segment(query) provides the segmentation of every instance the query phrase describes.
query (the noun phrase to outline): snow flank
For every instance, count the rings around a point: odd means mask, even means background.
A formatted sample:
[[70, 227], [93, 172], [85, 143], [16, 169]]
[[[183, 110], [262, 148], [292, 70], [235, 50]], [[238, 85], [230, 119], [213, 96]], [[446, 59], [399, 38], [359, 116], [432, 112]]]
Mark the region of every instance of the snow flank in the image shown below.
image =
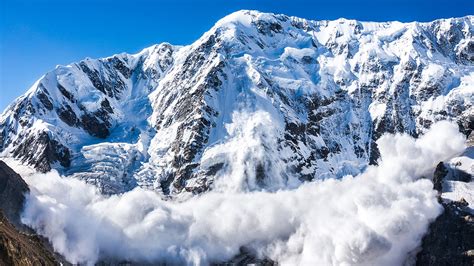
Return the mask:
[[[255, 181], [246, 177], [245, 170], [254, 162], [269, 162], [268, 153], [259, 152], [257, 147], [266, 145], [255, 140], [260, 131], [272, 134], [271, 128], [263, 127], [270, 116], [260, 112], [257, 116], [234, 115], [233, 123], [227, 127], [230, 136], [237, 136], [240, 140], [224, 142], [219, 149], [225, 149], [227, 158], [234, 158], [232, 170], [218, 180], [228, 180], [230, 185], [181, 202], [163, 200], [158, 193], [138, 188], [128, 192], [107, 197], [100, 194], [95, 187], [76, 179], [60, 177], [56, 172], [24, 176], [31, 188], [22, 221], [50, 240], [56, 250], [71, 262], [92, 264], [101, 259], [130, 260], [148, 262], [164, 261], [174, 263], [199, 265], [231, 259], [244, 246], [263, 256], [276, 260], [283, 265], [402, 265], [408, 254], [418, 246], [430, 222], [438, 216], [442, 209], [436, 199], [429, 177], [438, 162], [460, 154], [465, 147], [465, 140], [454, 123], [438, 122], [424, 135], [416, 139], [406, 135], [384, 135], [377, 141], [381, 154], [378, 166], [368, 166], [361, 175], [305, 183], [294, 189], [282, 189], [275, 191], [248, 191], [244, 187]], [[267, 145], [273, 145], [272, 135], [266, 135]], [[255, 131], [248, 131], [248, 123], [255, 125]], [[277, 165], [272, 173], [283, 175]], [[276, 175], [274, 180], [287, 180]], [[246, 150], [252, 157], [242, 155]], [[207, 158], [213, 157], [210, 150]]]

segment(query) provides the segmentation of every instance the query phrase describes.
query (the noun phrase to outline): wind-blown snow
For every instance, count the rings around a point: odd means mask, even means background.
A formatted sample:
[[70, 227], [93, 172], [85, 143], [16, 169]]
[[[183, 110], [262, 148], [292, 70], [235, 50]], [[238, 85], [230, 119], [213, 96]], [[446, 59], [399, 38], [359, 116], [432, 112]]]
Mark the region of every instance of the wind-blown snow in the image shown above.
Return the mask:
[[[255, 162], [271, 161], [271, 158], [258, 158], [272, 153], [258, 150], [273, 145], [272, 135], [279, 127], [264, 127], [272, 117], [264, 112], [249, 114], [234, 114], [232, 123], [227, 126], [228, 134], [235, 138], [214, 148], [226, 150], [226, 158], [212, 157], [223, 153], [209, 150], [202, 156], [208, 160], [232, 160], [232, 170], [216, 179], [228, 181], [218, 189], [182, 202], [164, 200], [155, 192], [138, 188], [122, 194], [108, 197], [100, 194], [95, 187], [75, 179], [61, 177], [55, 172], [25, 176], [31, 188], [22, 220], [51, 241], [55, 249], [73, 263], [85, 262], [91, 264], [100, 259], [128, 260], [149, 262], [164, 261], [177, 263], [198, 264], [227, 260], [238, 253], [240, 247], [245, 246], [284, 265], [401, 265], [418, 245], [430, 222], [438, 216], [442, 209], [438, 203], [430, 180], [421, 177], [429, 177], [437, 163], [459, 154], [465, 147], [465, 140], [454, 123], [438, 122], [419, 140], [406, 135], [385, 135], [377, 141], [381, 154], [380, 166], [369, 166], [361, 175], [307, 183], [289, 190], [247, 192], [246, 187], [257, 181], [243, 174]], [[288, 181], [277, 160], [273, 166], [274, 184]], [[266, 138], [255, 139], [255, 134], [266, 134]]]

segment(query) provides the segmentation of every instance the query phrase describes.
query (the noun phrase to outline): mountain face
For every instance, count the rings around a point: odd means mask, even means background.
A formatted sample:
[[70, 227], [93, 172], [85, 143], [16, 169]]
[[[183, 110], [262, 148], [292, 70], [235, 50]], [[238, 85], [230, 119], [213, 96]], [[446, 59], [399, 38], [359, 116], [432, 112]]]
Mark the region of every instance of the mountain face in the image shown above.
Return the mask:
[[[424, 132], [434, 122], [446, 119], [456, 121], [465, 134], [469, 135], [474, 126], [474, 16], [421, 23], [375, 23], [341, 19], [333, 21], [312, 21], [293, 17], [240, 10], [224, 18], [193, 44], [186, 46], [175, 46], [165, 43], [149, 47], [136, 54], [121, 54], [101, 59], [88, 59], [66, 66], [59, 66], [39, 79], [28, 92], [8, 107], [0, 117], [0, 156], [16, 158], [42, 172], [56, 169], [62, 174], [84, 180], [97, 186], [106, 194], [122, 193], [138, 186], [156, 190], [170, 196], [195, 194], [224, 186], [236, 190], [274, 190], [317, 178], [328, 178], [360, 173], [367, 165], [377, 163], [378, 151], [375, 141], [384, 133], [404, 132], [414, 136]], [[224, 173], [241, 173], [245, 179], [223, 184], [218, 179]], [[274, 180], [284, 172], [283, 179]]]

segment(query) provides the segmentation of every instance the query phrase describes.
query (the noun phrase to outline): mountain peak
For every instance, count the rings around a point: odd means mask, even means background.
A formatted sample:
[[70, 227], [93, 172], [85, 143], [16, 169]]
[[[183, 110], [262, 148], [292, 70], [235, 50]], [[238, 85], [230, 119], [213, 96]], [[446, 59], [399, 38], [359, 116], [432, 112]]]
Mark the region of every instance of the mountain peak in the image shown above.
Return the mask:
[[216, 24], [216, 26], [221, 26], [229, 23], [233, 24], [237, 24], [237, 23], [241, 24], [245, 26], [250, 26], [251, 22], [257, 20], [272, 20], [278, 15], [276, 15], [272, 13], [265, 13], [255, 10], [240, 10], [230, 14], [219, 20]]
[[[225, 17], [193, 44], [181, 47], [163, 43], [149, 47], [134, 55], [122, 54], [100, 59], [90, 59], [56, 69], [42, 77], [27, 94], [6, 110], [0, 118], [0, 152], [2, 156], [12, 156], [43, 171], [56, 169], [67, 175], [85, 180], [98, 186], [106, 193], [120, 193], [138, 186], [158, 190], [171, 195], [198, 193], [211, 189], [221, 172], [229, 171], [233, 151], [220, 147], [236, 138], [251, 138], [267, 148], [261, 151], [255, 141], [249, 141], [247, 150], [257, 149], [263, 156], [249, 169], [246, 188], [250, 190], [266, 187], [270, 182], [275, 190], [285, 184], [320, 177], [338, 177], [358, 172], [370, 163], [377, 162], [376, 140], [385, 132], [404, 132], [415, 136], [424, 132], [433, 123], [442, 119], [456, 120], [466, 134], [472, 130], [472, 99], [468, 92], [474, 59], [472, 51], [472, 23], [450, 23], [448, 27], [420, 23], [414, 32], [412, 25], [398, 22], [359, 22], [354, 20], [316, 21], [243, 9]], [[277, 184], [267, 181], [279, 168], [271, 168], [270, 158], [288, 162], [288, 176]], [[259, 130], [239, 131], [236, 122], [244, 125], [253, 122]], [[265, 124], [269, 115], [274, 123]]]

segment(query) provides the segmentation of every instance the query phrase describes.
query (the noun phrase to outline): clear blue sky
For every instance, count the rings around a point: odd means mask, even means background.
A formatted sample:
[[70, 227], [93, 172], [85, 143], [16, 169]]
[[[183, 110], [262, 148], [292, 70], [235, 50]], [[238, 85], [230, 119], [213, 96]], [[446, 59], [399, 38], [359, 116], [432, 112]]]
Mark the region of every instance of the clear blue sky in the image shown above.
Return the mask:
[[224, 0], [192, 1], [112, 0], [0, 0], [0, 112], [17, 97], [22, 94], [43, 74], [52, 69], [58, 64], [67, 64], [88, 57], [102, 57], [122, 52], [133, 53], [153, 44], [165, 41], [175, 44], [190, 44], [211, 27], [220, 18], [234, 11], [242, 9], [254, 9], [262, 11], [287, 14], [315, 20], [345, 18], [369, 21], [385, 21], [389, 20], [408, 21], [428, 21], [438, 18], [456, 17], [474, 14], [474, 0], [363, 0], [359, 1], [337, 0]]

